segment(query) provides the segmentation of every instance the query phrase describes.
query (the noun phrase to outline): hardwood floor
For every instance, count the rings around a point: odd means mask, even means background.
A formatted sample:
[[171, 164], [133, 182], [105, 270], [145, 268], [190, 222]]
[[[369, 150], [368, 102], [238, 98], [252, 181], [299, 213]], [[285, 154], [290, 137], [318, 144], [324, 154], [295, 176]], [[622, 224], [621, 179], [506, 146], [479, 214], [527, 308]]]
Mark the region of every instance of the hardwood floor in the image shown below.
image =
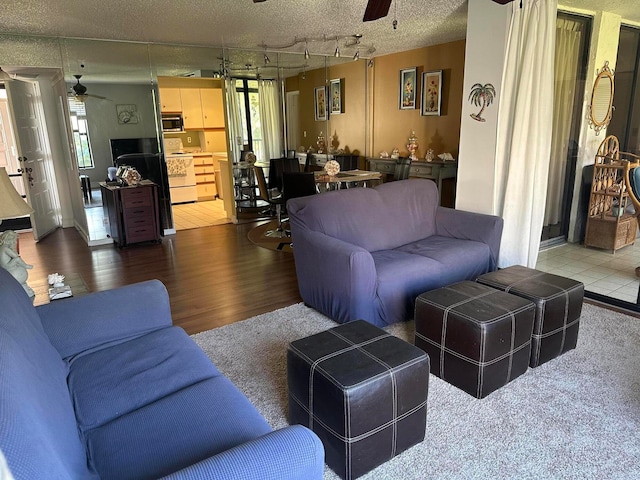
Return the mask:
[[[229, 224], [179, 231], [174, 235], [165, 237], [160, 245], [140, 244], [119, 249], [113, 246], [88, 247], [74, 228], [59, 229], [38, 243], [34, 241], [31, 233], [20, 234], [20, 253], [24, 261], [35, 266], [29, 273], [29, 282], [45, 280], [49, 273], [78, 273], [84, 280], [90, 291], [99, 291], [150, 279], [160, 279], [165, 285], [169, 293], [174, 323], [192, 334], [241, 320], [300, 302], [295, 271], [293, 255], [255, 246], [247, 240], [247, 233], [257, 223], [247, 223], [238, 225]], [[104, 308], [125, 308], [115, 305]]]

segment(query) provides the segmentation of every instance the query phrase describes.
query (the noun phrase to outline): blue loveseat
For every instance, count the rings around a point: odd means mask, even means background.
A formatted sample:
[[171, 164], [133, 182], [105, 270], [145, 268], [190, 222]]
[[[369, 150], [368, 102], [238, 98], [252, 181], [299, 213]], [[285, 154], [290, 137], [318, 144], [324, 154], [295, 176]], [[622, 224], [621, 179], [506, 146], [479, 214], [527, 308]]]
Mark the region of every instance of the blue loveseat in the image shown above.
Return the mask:
[[209, 359], [182, 329], [172, 326], [167, 292], [159, 281], [151, 281], [34, 307], [23, 289], [4, 269], [0, 268], [0, 448], [15, 479], [147, 479], [165, 477], [175, 479], [321, 479], [324, 467], [324, 452], [322, 444], [314, 433], [299, 425], [274, 431], [235, 386], [215, 368]]
[[439, 207], [436, 183], [426, 179], [411, 179], [386, 183], [373, 188], [355, 188], [288, 200], [287, 204], [300, 294], [305, 303], [340, 323], [363, 319], [380, 327], [412, 318], [415, 300], [420, 293], [463, 280], [473, 280], [480, 275], [496, 269], [503, 223], [499, 217]]

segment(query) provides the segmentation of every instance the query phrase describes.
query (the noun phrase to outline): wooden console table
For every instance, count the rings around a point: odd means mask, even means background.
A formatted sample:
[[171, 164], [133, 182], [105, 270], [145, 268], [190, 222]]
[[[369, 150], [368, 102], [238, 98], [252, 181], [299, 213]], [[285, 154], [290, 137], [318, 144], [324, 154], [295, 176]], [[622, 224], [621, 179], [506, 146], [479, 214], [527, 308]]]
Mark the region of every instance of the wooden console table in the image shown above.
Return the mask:
[[[414, 177], [432, 179], [437, 183], [439, 196], [442, 191], [442, 180], [449, 178], [456, 178], [457, 172], [457, 162], [449, 161], [435, 160], [431, 162], [421, 161], [413, 161], [410, 168], [410, 176]], [[385, 174], [393, 175], [396, 163], [396, 159], [384, 158], [379, 158], [367, 157], [368, 169], [374, 171], [378, 171]]]

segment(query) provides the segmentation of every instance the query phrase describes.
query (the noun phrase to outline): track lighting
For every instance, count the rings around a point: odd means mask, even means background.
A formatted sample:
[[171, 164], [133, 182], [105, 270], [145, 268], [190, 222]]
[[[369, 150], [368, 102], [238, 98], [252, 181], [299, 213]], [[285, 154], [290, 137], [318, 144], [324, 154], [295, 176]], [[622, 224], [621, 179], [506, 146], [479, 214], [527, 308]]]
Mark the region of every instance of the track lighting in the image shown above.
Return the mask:
[[[276, 45], [268, 45], [265, 43], [260, 44], [260, 48], [264, 50], [264, 62], [266, 66], [270, 61], [266, 51], [287, 51], [304, 55], [305, 60], [309, 60], [311, 56], [309, 49], [308, 44], [315, 42], [323, 47], [321, 51], [315, 51], [314, 54], [319, 55], [329, 55], [331, 50], [327, 51], [331, 42], [335, 42], [335, 48], [332, 55], [339, 59], [344, 52], [346, 56], [352, 57], [355, 60], [360, 59], [360, 47], [364, 48], [364, 52], [369, 55], [376, 51], [374, 45], [361, 44], [362, 34], [354, 34], [350, 35], [344, 35], [296, 38], [287, 43]], [[293, 51], [296, 46], [304, 43], [304, 50]]]
[[370, 58], [368, 62], [368, 67], [372, 68], [374, 65], [374, 59], [372, 58]]
[[270, 63], [270, 59], [265, 51], [264, 56], [264, 64], [267, 65]]

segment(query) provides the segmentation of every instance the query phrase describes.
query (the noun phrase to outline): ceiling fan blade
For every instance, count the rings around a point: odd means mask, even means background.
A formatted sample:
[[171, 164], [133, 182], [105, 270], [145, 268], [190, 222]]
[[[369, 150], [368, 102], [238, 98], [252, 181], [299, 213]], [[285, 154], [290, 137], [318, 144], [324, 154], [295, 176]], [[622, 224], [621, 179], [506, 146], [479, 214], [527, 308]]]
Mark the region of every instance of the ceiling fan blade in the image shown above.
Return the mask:
[[388, 15], [391, 3], [391, 0], [369, 0], [363, 18], [363, 22], [372, 21], [382, 18]]
[[493, 0], [494, 2], [502, 5], [506, 5], [506, 4], [511, 2], [514, 0]]

